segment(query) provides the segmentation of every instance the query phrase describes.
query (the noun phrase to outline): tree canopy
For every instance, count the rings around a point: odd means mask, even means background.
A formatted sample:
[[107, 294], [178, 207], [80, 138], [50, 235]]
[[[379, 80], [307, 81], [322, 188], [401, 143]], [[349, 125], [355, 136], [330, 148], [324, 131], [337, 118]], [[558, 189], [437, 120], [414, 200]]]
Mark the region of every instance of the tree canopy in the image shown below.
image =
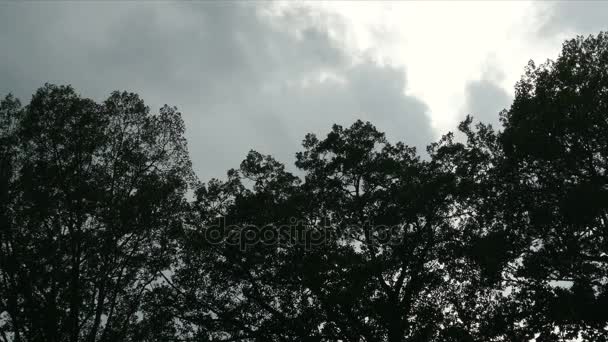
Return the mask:
[[72, 87], [47, 84], [38, 89], [26, 106], [9, 94], [0, 103], [0, 341], [304, 341], [431, 342], [518, 341], [608, 341], [608, 34], [566, 40], [558, 58], [538, 66], [530, 62], [516, 87], [512, 106], [500, 113], [501, 128], [474, 122], [470, 115], [459, 125], [460, 136], [449, 133], [429, 146], [425, 155], [401, 142], [393, 143], [369, 122], [356, 121], [349, 127], [334, 125], [326, 136], [306, 135], [295, 159], [296, 174], [273, 157], [253, 151], [223, 179], [198, 180], [191, 168], [181, 115], [175, 107], [164, 106], [154, 114], [135, 93], [114, 92], [101, 103], [80, 96]]

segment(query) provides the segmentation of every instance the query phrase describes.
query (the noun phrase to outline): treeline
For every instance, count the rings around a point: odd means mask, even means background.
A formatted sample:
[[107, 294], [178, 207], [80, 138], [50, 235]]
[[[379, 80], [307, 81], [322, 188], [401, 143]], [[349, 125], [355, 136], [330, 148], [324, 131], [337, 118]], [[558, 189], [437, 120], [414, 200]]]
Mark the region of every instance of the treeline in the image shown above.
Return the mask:
[[459, 125], [463, 140], [448, 134], [428, 147], [428, 158], [402, 143], [391, 144], [372, 124], [358, 121], [348, 128], [335, 125], [327, 136], [306, 135], [295, 162], [303, 177], [295, 176], [274, 158], [251, 151], [237, 169], [228, 170], [226, 179], [200, 183], [192, 172], [184, 134], [184, 124], [176, 108], [166, 106], [154, 115], [135, 93], [115, 92], [101, 104], [81, 97], [69, 86], [44, 85], [25, 106], [9, 94], [0, 105], [0, 341], [388, 341], [470, 342], [477, 341], [608, 341], [608, 34], [567, 40], [558, 59], [536, 66], [530, 62], [516, 88], [512, 106], [500, 114], [502, 127], [497, 130], [468, 118]]

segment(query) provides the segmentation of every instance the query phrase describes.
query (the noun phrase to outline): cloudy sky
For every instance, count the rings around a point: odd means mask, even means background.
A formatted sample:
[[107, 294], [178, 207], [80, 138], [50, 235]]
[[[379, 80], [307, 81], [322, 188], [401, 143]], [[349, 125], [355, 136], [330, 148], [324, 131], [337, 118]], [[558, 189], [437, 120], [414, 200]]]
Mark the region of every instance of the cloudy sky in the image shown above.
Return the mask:
[[425, 145], [454, 128], [464, 115], [469, 114], [484, 122], [497, 123], [499, 110], [509, 106], [514, 86], [529, 59], [539, 62], [556, 56], [564, 39], [608, 30], [608, 2], [527, 2], [523, 1], [427, 2], [241, 2], [81, 2], [12, 2], [0, 4], [0, 94], [13, 93], [26, 102], [34, 91], [45, 82], [71, 84], [84, 96], [101, 100], [113, 90], [126, 90], [139, 93], [154, 111], [164, 103], [177, 106], [184, 116], [193, 164], [200, 178], [222, 177], [226, 169], [237, 166], [250, 148], [272, 155], [290, 165], [305, 133], [325, 134], [333, 123], [348, 125], [358, 118], [371, 121], [394, 141], [399, 140], [423, 150]]

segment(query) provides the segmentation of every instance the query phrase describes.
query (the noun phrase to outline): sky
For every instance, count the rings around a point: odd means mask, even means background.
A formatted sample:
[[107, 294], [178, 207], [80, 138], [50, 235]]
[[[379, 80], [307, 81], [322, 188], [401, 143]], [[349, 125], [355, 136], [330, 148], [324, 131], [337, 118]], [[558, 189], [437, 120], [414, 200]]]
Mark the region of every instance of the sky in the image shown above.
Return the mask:
[[498, 113], [510, 105], [514, 87], [529, 60], [539, 63], [556, 58], [565, 39], [608, 31], [608, 1], [537, 2], [515, 1], [349, 2], [345, 1], [227, 2], [198, 1], [188, 2], [137, 1], [37, 2], [0, 2], [0, 96], [11, 92], [27, 103], [33, 92], [45, 83], [70, 84], [83, 96], [102, 100], [114, 90], [137, 92], [155, 112], [164, 104], [177, 106], [185, 119], [190, 153], [195, 171], [201, 180], [224, 176], [227, 169], [237, 167], [251, 148], [292, 166], [305, 133], [326, 134], [334, 123], [348, 126], [358, 119], [370, 121], [393, 142], [400, 141], [424, 151], [424, 147], [455, 127], [469, 113], [478, 121], [499, 125]]

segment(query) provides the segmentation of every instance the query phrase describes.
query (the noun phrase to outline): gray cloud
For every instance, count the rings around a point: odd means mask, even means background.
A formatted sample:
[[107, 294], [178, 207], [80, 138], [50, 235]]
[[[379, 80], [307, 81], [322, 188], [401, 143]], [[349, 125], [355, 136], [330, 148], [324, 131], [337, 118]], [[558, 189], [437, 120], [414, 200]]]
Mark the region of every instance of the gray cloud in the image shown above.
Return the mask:
[[485, 79], [468, 82], [466, 86], [466, 96], [465, 113], [473, 116], [475, 120], [488, 124], [492, 124], [493, 128], [500, 128], [499, 113], [504, 109], [508, 109], [512, 100], [511, 96], [502, 88], [492, 81]]
[[499, 113], [504, 109], [508, 109], [512, 101], [512, 96], [498, 84], [504, 80], [505, 75], [497, 65], [492, 56], [489, 57], [482, 69], [482, 74], [480, 79], [467, 82], [465, 89], [465, 94], [464, 115], [472, 115], [475, 120], [486, 124], [490, 124], [497, 129], [501, 127], [499, 120]]
[[608, 30], [608, 1], [603, 1], [593, 0], [591, 1], [559, 1], [542, 3], [543, 10], [546, 14], [544, 24], [541, 28], [541, 34], [553, 34], [565, 31], [572, 31], [577, 34], [595, 34], [602, 30]]
[[12, 92], [25, 99], [44, 82], [69, 83], [84, 95], [100, 99], [116, 88], [138, 92], [153, 109], [165, 103], [177, 105], [184, 114], [191, 153], [195, 168], [201, 179], [222, 176], [227, 168], [236, 166], [250, 148], [269, 153], [290, 164], [306, 132], [326, 133], [333, 123], [349, 125], [358, 118], [372, 121], [392, 138], [422, 148], [434, 139], [426, 105], [419, 100], [403, 93], [406, 83], [404, 69], [382, 65], [362, 56], [354, 56], [339, 41], [344, 28], [339, 18], [294, 8], [278, 16], [265, 15], [269, 9], [256, 4], [219, 2], [199, 3], [113, 3], [4, 3], [0, 12], [0, 42], [4, 54], [0, 67], [0, 93]]

